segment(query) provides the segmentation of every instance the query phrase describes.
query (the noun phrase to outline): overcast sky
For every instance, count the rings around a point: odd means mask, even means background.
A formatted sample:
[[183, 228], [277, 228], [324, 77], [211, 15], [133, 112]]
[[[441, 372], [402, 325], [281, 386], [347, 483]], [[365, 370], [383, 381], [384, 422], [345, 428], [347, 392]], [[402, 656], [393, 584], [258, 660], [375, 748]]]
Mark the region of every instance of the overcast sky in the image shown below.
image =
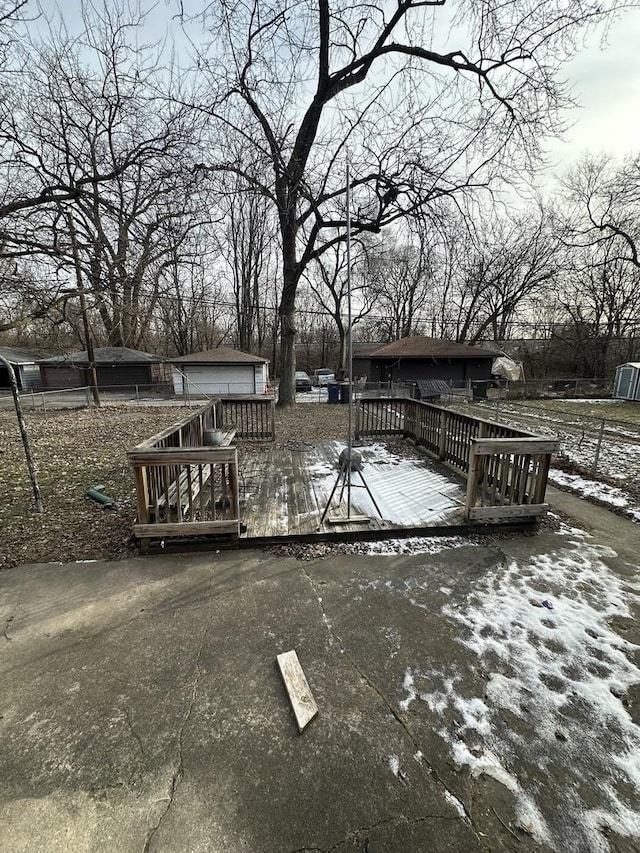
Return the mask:
[[582, 106], [568, 113], [567, 120], [573, 125], [566, 134], [563, 142], [550, 141], [550, 165], [546, 173], [550, 176], [571, 166], [584, 150], [611, 152], [617, 156], [640, 151], [640, 10], [631, 10], [611, 28], [607, 45], [601, 46], [599, 37], [591, 37], [586, 48], [566, 66], [565, 77], [572, 84], [574, 95]]

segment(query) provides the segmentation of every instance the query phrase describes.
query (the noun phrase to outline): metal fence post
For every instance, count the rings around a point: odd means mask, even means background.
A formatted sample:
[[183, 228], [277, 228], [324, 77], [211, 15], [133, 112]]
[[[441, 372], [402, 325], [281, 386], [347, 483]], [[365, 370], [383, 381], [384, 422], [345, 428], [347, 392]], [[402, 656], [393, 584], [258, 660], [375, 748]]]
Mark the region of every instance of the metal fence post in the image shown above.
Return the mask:
[[596, 473], [602, 444], [604, 431], [605, 427], [605, 421], [604, 417], [601, 421], [599, 430], [597, 440], [593, 464], [592, 467], [592, 472]]

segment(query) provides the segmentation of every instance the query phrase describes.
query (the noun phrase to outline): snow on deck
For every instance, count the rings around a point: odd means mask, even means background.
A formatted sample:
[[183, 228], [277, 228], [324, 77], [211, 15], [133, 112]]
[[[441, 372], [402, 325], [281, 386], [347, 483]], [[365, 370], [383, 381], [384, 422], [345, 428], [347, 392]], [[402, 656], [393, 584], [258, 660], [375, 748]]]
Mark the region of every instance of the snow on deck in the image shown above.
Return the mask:
[[[243, 453], [240, 462], [241, 519], [247, 526], [246, 537], [306, 535], [318, 532], [320, 521], [339, 476], [338, 459], [346, 444], [336, 441], [316, 445], [306, 442], [292, 443], [289, 447], [276, 446]], [[362, 458], [362, 477], [358, 471], [351, 472], [351, 515], [367, 515], [371, 520], [367, 523], [340, 524], [339, 529], [345, 532], [352, 530], [419, 528], [461, 523], [465, 496], [463, 481], [425, 458], [408, 459], [398, 456], [379, 443], [355, 448]], [[347, 516], [348, 487], [341, 481], [335, 493], [322, 529], [336, 531], [327, 518]]]

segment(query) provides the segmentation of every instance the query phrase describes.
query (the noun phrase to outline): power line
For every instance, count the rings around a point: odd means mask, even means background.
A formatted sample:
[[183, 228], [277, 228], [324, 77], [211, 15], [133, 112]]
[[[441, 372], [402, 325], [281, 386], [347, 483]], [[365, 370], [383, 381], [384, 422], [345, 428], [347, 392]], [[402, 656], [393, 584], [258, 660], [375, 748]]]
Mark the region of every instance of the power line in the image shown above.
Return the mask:
[[[239, 307], [235, 301], [224, 299], [216, 300], [189, 295], [183, 296], [164, 294], [157, 297], [160, 304], [168, 301], [194, 303], [211, 308], [231, 309], [236, 313]], [[514, 318], [507, 321], [508, 325], [515, 328], [537, 329], [542, 330], [576, 325], [568, 314], [566, 319], [553, 321], [523, 320]], [[428, 325], [446, 329], [457, 329], [460, 321], [441, 317], [432, 314], [428, 315], [417, 313], [412, 325]], [[335, 315], [327, 309], [302, 307], [296, 307], [297, 315], [316, 317], [333, 320]], [[354, 324], [361, 320], [383, 323], [394, 319], [392, 313], [382, 314], [365, 311], [362, 315], [356, 316]], [[259, 303], [252, 303], [251, 310], [274, 313], [278, 312], [278, 306]], [[640, 313], [616, 318], [616, 322], [624, 324], [636, 324], [640, 326]], [[567, 310], [590, 312], [593, 306], [576, 304], [567, 306]], [[481, 318], [470, 322], [472, 327], [487, 323]], [[500, 322], [502, 315], [498, 314], [495, 321]], [[588, 324], [586, 318], [583, 323]]]

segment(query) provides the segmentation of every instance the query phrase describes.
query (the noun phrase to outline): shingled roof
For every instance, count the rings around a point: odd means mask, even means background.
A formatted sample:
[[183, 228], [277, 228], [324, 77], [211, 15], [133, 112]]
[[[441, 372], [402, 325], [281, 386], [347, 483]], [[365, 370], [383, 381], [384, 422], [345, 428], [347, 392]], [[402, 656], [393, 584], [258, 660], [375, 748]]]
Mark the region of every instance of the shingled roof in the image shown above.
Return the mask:
[[267, 363], [268, 359], [233, 349], [229, 347], [218, 347], [214, 349], [170, 359], [171, 362], [177, 364], [222, 364], [226, 365], [242, 363]]
[[40, 360], [42, 356], [35, 351], [19, 347], [0, 347], [0, 355], [13, 364], [30, 364]]
[[[156, 363], [164, 360], [155, 355], [126, 347], [100, 347], [94, 349], [94, 363], [99, 364], [125, 364]], [[89, 363], [86, 350], [77, 352], [40, 360], [39, 363], [48, 364], [76, 364], [81, 365]]]
[[370, 358], [407, 358], [472, 359], [491, 359], [495, 357], [495, 353], [482, 348], [429, 337], [412, 336], [382, 346], [366, 354]]

